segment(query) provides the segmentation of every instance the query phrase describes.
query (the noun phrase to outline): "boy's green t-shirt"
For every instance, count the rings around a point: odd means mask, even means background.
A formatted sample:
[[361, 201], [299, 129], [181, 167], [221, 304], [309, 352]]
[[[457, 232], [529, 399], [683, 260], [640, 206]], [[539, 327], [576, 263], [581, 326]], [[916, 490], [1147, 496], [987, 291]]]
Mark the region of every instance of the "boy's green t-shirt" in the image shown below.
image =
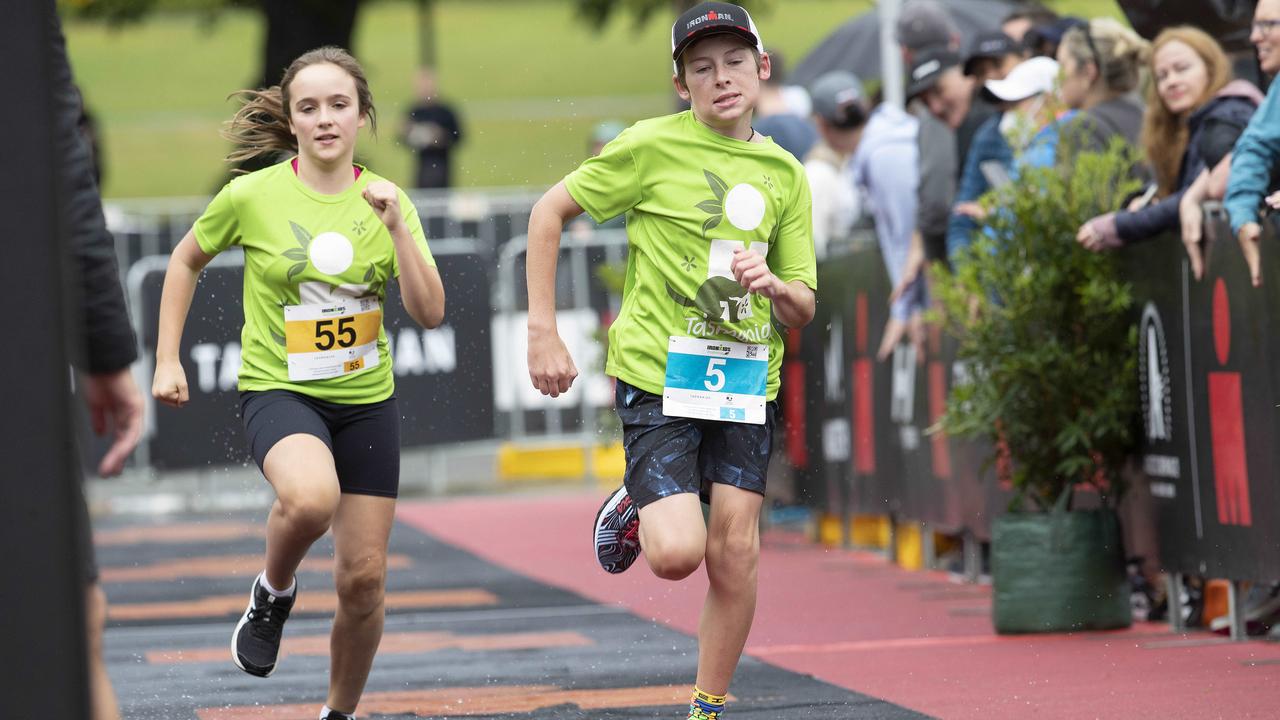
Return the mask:
[[799, 281], [816, 290], [816, 264], [812, 237], [811, 196], [804, 169], [790, 154], [770, 140], [759, 143], [740, 141], [716, 133], [687, 112], [638, 122], [564, 179], [572, 198], [598, 223], [626, 211], [630, 249], [620, 314], [610, 328], [606, 372], [648, 392], [661, 394], [665, 383], [668, 342], [671, 336], [707, 338], [769, 345], [767, 400], [777, 397], [784, 343], [772, 322], [770, 300], [748, 292], [734, 280], [730, 267], [734, 248], [754, 248], [767, 258], [769, 269], [784, 282]]
[[[239, 390], [286, 389], [335, 403], [375, 403], [390, 397], [394, 390], [392, 363], [380, 312], [388, 280], [400, 274], [392, 236], [361, 193], [372, 182], [383, 179], [363, 167], [353, 186], [331, 196], [313, 191], [299, 180], [289, 160], [232, 180], [216, 195], [193, 228], [197, 243], [206, 254], [215, 255], [235, 244], [244, 248], [243, 322]], [[339, 362], [336, 376], [301, 380], [296, 375], [311, 371], [317, 349], [339, 351], [351, 341], [369, 350], [366, 355], [346, 366]], [[402, 190], [398, 194], [406, 225], [428, 263], [435, 266], [415, 207]], [[324, 316], [343, 304], [348, 315]], [[290, 380], [291, 361], [300, 368]]]

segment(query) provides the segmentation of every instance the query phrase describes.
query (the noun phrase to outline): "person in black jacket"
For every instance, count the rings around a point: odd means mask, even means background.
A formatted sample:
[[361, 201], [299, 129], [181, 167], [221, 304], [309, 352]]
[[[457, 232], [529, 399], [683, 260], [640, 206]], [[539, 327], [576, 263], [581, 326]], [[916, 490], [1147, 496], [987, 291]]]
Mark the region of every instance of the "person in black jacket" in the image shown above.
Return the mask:
[[462, 126], [457, 114], [451, 105], [440, 97], [434, 68], [419, 68], [416, 80], [417, 99], [407, 114], [401, 136], [403, 142], [415, 152], [417, 159], [415, 187], [436, 189], [449, 188], [452, 184], [452, 156], [457, 146], [462, 140]]
[[[93, 428], [98, 435], [110, 430], [115, 439], [97, 468], [100, 475], [117, 475], [141, 437], [144, 401], [129, 368], [137, 358], [137, 346], [120, 284], [113, 238], [106, 227], [92, 157], [80, 129], [82, 109], [79, 93], [74, 84], [58, 15], [50, 9], [48, 30], [49, 62], [54, 107], [56, 154], [62, 239], [73, 258], [79, 281], [71, 286], [79, 291], [80, 332], [70, 338]], [[87, 591], [86, 606], [92, 709], [92, 720], [118, 720], [119, 712], [102, 656], [102, 637], [106, 614], [106, 598], [100, 586], [88, 528], [87, 507], [82, 499], [75, 511], [83, 513], [81, 525]]]
[[[1150, 71], [1152, 78], [1141, 138], [1147, 159], [1154, 169], [1156, 184], [1155, 202], [1090, 219], [1079, 230], [1077, 240], [1088, 249], [1101, 250], [1148, 239], [1180, 226], [1179, 209], [1189, 192], [1198, 210], [1210, 172], [1226, 158], [1263, 97], [1256, 87], [1243, 80], [1231, 80], [1231, 63], [1215, 39], [1197, 28], [1182, 26], [1166, 29], [1154, 40]], [[1198, 276], [1198, 247], [1192, 261]]]

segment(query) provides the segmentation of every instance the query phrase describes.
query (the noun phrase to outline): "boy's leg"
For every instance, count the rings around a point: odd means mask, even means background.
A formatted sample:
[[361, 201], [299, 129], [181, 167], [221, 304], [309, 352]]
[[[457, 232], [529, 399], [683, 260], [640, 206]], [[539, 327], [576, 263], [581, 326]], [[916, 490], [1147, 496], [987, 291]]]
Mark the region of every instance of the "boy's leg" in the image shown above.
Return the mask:
[[[698, 464], [703, 431], [697, 421], [662, 414], [662, 396], [644, 391], [618, 379], [616, 390], [616, 408], [623, 425], [627, 465], [624, 483], [626, 495], [638, 510], [640, 546], [655, 576], [675, 581], [687, 577], [701, 565], [706, 545], [706, 530], [698, 494], [701, 484]], [[596, 522], [597, 553], [604, 565], [601, 542], [612, 537], [599, 531], [602, 526], [613, 528], [621, 519], [604, 518], [610, 506], [607, 502]], [[622, 571], [605, 565], [610, 572]]]
[[711, 489], [709, 502], [711, 506], [706, 553], [707, 570], [710, 583], [700, 622], [698, 689], [715, 696], [726, 695], [754, 618], [759, 550], [759, 518], [763, 501], [776, 417], [776, 402], [766, 405], [766, 422], [761, 425], [721, 423], [707, 429], [699, 458], [699, 464], [704, 481]]
[[707, 530], [702, 512], [701, 501], [696, 493], [686, 492], [662, 498], [640, 508], [640, 542], [646, 559], [653, 573], [660, 578], [668, 580], [681, 580], [689, 576], [701, 565], [707, 545]]
[[709, 587], [699, 624], [699, 658], [697, 686], [702, 691], [716, 695], [726, 695], [752, 624], [755, 610], [759, 551], [759, 519], [763, 498], [760, 493], [717, 482], [712, 489], [710, 521], [707, 531], [706, 558]]

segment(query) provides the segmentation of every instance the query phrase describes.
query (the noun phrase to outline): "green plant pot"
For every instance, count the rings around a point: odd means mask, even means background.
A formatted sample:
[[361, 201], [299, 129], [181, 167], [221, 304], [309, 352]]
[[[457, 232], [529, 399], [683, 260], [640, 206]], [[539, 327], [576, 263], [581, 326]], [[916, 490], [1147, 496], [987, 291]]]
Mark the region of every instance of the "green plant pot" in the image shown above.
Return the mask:
[[997, 634], [1117, 629], [1130, 626], [1132, 620], [1129, 593], [1117, 516], [1111, 509], [1100, 510], [1009, 513], [994, 520], [992, 532], [992, 565], [994, 590], [993, 621]]

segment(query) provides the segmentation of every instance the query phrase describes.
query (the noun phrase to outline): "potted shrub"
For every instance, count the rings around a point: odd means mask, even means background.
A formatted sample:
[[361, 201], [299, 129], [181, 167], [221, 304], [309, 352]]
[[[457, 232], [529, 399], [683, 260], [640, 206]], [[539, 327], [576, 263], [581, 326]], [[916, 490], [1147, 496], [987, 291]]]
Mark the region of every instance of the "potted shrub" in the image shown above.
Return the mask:
[[[958, 338], [967, 380], [955, 383], [939, 428], [952, 435], [985, 438], [998, 449], [1014, 493], [1008, 512], [992, 522], [993, 617], [997, 632], [1037, 632], [1126, 627], [1131, 621], [1123, 552], [1115, 507], [1122, 490], [1120, 470], [1131, 448], [1137, 405], [1135, 328], [1130, 287], [1122, 278], [1114, 254], [1085, 251], [1074, 239], [1082, 221], [1117, 207], [1141, 185], [1130, 177], [1134, 154], [1119, 141], [1104, 153], [1080, 153], [1056, 169], [1026, 169], [1016, 182], [991, 192], [981, 201], [989, 211], [971, 249], [956, 262], [954, 272], [936, 270], [933, 285], [944, 327]], [[1100, 509], [1072, 510], [1073, 490], [1090, 485], [1102, 498]]]

